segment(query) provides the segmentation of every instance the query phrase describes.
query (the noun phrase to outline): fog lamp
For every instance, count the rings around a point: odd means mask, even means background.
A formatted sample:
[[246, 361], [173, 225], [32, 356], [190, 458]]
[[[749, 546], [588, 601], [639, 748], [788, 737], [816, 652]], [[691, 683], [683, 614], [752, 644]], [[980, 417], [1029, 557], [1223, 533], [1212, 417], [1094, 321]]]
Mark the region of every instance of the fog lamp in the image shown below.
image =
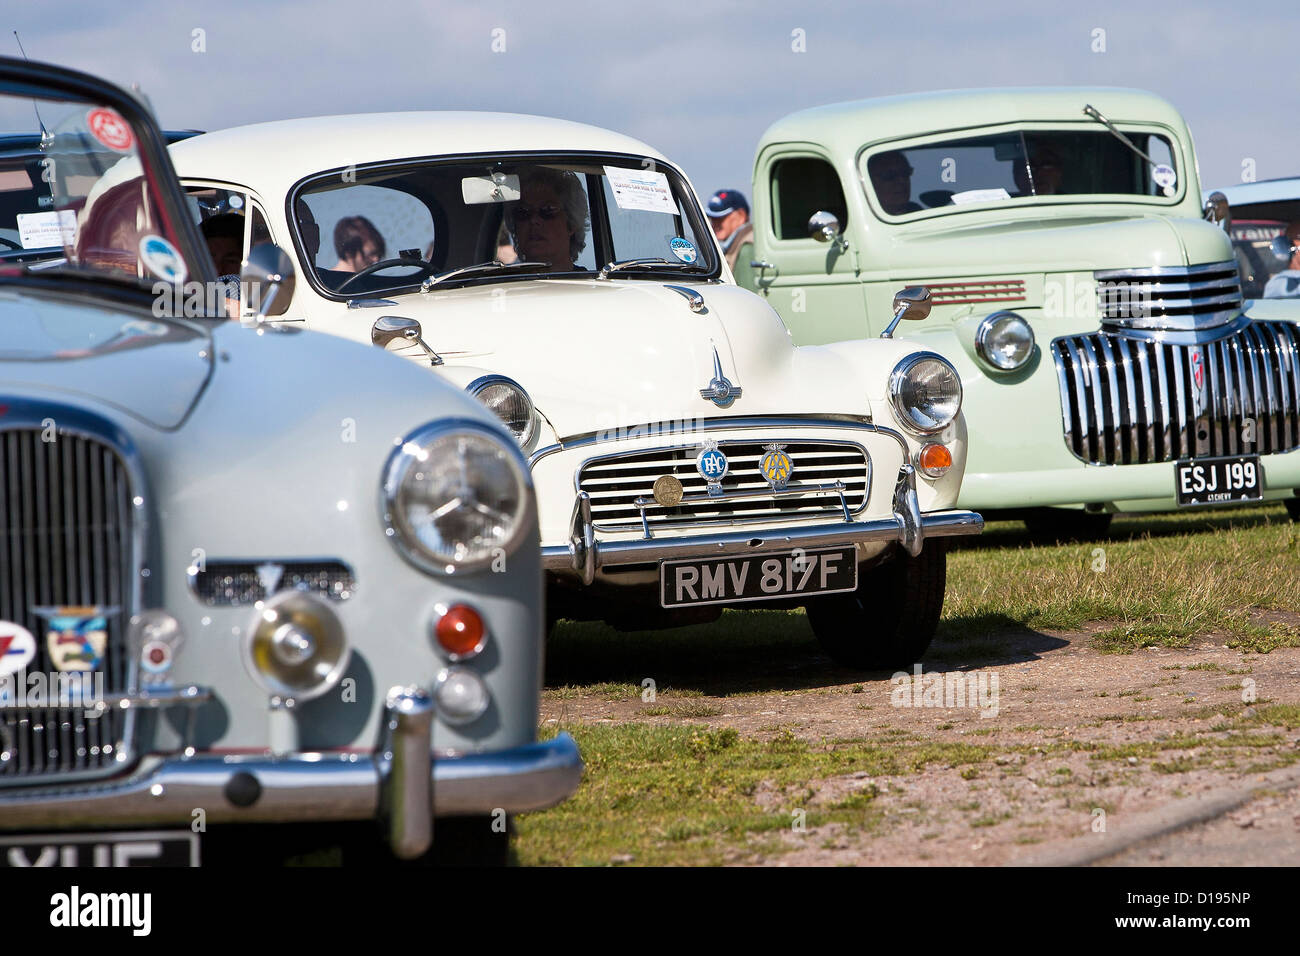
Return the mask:
[[341, 624], [332, 609], [321, 600], [301, 591], [282, 591], [261, 604], [245, 635], [245, 662], [253, 679], [271, 695], [303, 701], [320, 696], [336, 684], [346, 669], [350, 654]]

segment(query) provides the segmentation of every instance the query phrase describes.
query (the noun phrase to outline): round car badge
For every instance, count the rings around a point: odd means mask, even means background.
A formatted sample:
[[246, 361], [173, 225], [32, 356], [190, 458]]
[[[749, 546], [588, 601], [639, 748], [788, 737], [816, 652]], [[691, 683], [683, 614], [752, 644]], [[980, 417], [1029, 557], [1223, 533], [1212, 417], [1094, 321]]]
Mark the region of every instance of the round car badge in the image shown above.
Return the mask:
[[106, 147], [119, 152], [129, 152], [135, 143], [130, 125], [116, 112], [107, 108], [97, 108], [89, 111], [86, 117], [87, 126], [96, 140]]
[[673, 237], [669, 243], [670, 249], [674, 256], [684, 263], [689, 264], [694, 263], [698, 257], [698, 251], [694, 245], [689, 240], [679, 237]]
[[696, 459], [696, 470], [710, 485], [720, 483], [727, 474], [729, 469], [729, 464], [725, 454], [715, 446], [702, 449]]
[[0, 676], [16, 673], [23, 670], [35, 656], [37, 648], [35, 639], [31, 633], [19, 625], [8, 621], [0, 621]]
[[785, 488], [793, 471], [793, 463], [790, 457], [782, 445], [773, 444], [765, 446], [765, 453], [760, 462], [760, 471], [773, 490], [779, 491]]
[[174, 246], [161, 236], [151, 235], [141, 239], [139, 249], [140, 259], [149, 272], [161, 279], [176, 284], [183, 283], [187, 275], [186, 264]]

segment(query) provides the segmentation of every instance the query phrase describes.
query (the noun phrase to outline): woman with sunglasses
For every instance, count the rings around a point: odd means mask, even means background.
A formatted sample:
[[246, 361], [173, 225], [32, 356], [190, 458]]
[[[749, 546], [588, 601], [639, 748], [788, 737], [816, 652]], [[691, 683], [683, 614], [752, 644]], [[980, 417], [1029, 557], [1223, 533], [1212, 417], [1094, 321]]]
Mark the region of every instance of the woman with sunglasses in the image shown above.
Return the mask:
[[524, 260], [550, 262], [554, 271], [576, 271], [575, 261], [585, 246], [588, 219], [586, 195], [576, 173], [540, 167], [528, 167], [519, 171], [521, 198], [508, 209], [506, 221], [520, 258]]

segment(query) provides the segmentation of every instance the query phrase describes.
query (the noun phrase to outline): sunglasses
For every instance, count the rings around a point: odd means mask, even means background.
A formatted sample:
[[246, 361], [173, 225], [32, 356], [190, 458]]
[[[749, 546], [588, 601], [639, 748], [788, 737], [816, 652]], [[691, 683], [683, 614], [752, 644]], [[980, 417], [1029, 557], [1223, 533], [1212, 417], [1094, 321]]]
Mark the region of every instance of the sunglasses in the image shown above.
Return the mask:
[[515, 207], [512, 220], [516, 223], [532, 221], [536, 217], [545, 223], [554, 220], [562, 211], [557, 205], [549, 204], [534, 208], [522, 204]]

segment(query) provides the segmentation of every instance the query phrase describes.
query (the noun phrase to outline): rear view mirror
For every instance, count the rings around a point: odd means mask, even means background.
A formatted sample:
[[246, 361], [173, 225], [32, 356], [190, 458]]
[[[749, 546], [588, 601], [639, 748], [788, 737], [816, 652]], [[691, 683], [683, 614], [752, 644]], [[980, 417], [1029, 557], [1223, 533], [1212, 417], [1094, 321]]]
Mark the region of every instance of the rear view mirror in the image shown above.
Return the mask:
[[471, 205], [499, 203], [517, 201], [520, 197], [520, 184], [518, 175], [498, 173], [477, 177], [467, 177], [462, 179], [462, 193], [464, 204]]

